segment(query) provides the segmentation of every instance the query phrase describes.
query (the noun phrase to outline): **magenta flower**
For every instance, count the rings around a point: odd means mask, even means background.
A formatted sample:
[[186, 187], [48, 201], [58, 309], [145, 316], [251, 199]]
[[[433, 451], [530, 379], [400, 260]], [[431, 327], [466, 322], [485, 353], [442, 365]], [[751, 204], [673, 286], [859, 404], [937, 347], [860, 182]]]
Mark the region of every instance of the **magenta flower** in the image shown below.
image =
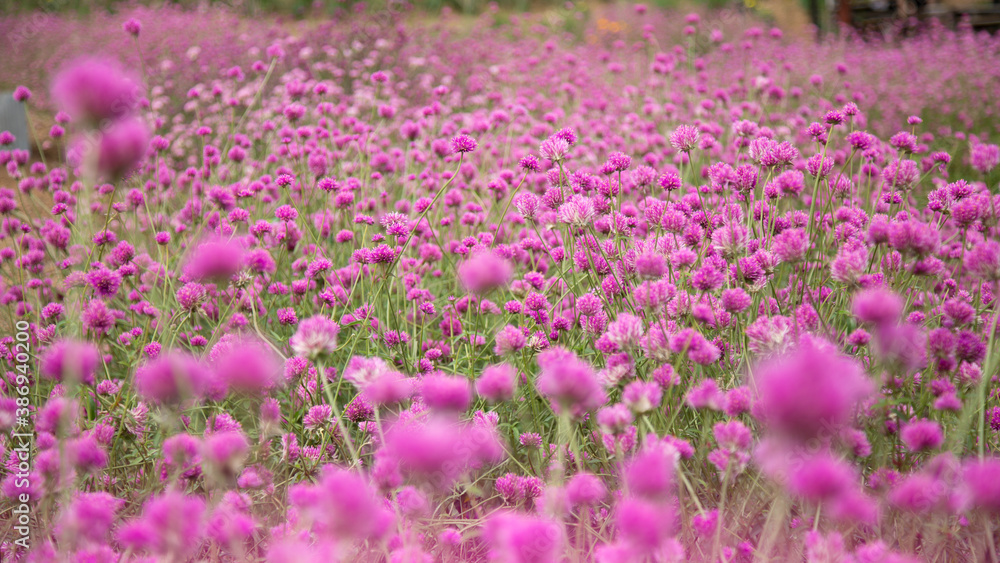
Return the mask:
[[452, 139], [451, 144], [452, 150], [457, 153], [470, 153], [476, 150], [478, 143], [471, 137], [465, 134], [456, 136]]
[[459, 265], [457, 269], [458, 278], [463, 287], [472, 293], [481, 295], [505, 286], [510, 279], [513, 270], [509, 262], [489, 251], [477, 253]]
[[467, 410], [472, 400], [472, 391], [468, 379], [462, 376], [451, 376], [438, 372], [423, 376], [420, 385], [420, 394], [424, 401], [429, 407], [443, 411], [461, 412]]
[[197, 399], [205, 393], [213, 382], [214, 376], [206, 366], [194, 357], [180, 352], [170, 352], [155, 359], [138, 368], [135, 374], [135, 389], [142, 397], [153, 402], [167, 404], [176, 404], [188, 398]]
[[871, 393], [873, 387], [855, 360], [838, 353], [830, 343], [813, 337], [804, 337], [791, 353], [765, 363], [754, 370], [754, 382], [758, 395], [755, 414], [765, 422], [771, 431], [804, 440], [830, 435], [849, 423], [859, 403]]
[[477, 394], [491, 402], [503, 402], [513, 398], [516, 386], [517, 371], [510, 364], [500, 364], [487, 367], [476, 381], [475, 386]]
[[925, 420], [915, 420], [905, 424], [902, 429], [900, 435], [901, 439], [908, 449], [915, 452], [938, 448], [943, 442], [943, 434], [940, 425], [936, 422], [924, 419]]
[[537, 381], [538, 390], [552, 401], [553, 405], [574, 415], [579, 415], [602, 406], [607, 400], [606, 394], [601, 386], [595, 373], [591, 366], [566, 349], [557, 347], [542, 352], [538, 357], [538, 362], [541, 372]]
[[291, 338], [289, 343], [296, 355], [311, 359], [316, 359], [334, 352], [337, 348], [338, 336], [340, 329], [339, 325], [331, 319], [317, 315], [301, 321], [295, 333]]
[[484, 535], [498, 560], [521, 563], [542, 563], [558, 559], [564, 540], [564, 534], [560, 525], [554, 521], [535, 516], [512, 513], [498, 513], [490, 518], [485, 524]]
[[205, 502], [197, 496], [188, 496], [181, 492], [171, 491], [154, 497], [144, 505], [141, 516], [127, 522], [117, 530], [116, 535], [118, 541], [124, 545], [139, 550], [144, 550], [163, 558], [183, 558], [188, 557], [198, 550], [204, 537]]
[[40, 372], [42, 376], [58, 381], [72, 381], [90, 385], [95, 384], [95, 374], [100, 362], [99, 352], [92, 344], [73, 340], [61, 340], [48, 347], [40, 360]]
[[77, 60], [60, 72], [53, 81], [52, 94], [62, 110], [68, 111], [74, 118], [95, 124], [105, 120], [115, 120], [122, 119], [132, 114], [139, 104], [140, 92], [138, 82], [130, 77], [114, 63], [107, 60], [90, 58]]

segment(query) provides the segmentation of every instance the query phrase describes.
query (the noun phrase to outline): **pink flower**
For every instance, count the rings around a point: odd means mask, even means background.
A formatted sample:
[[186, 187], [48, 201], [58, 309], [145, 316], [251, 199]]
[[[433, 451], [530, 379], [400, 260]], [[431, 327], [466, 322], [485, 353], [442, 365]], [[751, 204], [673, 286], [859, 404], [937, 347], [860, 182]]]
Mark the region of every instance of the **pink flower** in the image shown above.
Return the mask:
[[331, 319], [320, 315], [316, 315], [301, 321], [295, 333], [291, 338], [289, 343], [296, 355], [310, 359], [315, 359], [333, 353], [337, 348], [337, 337], [340, 331], [340, 326]]
[[501, 512], [489, 518], [484, 526], [484, 538], [491, 547], [494, 559], [508, 563], [545, 563], [559, 559], [564, 541], [564, 532], [557, 522], [537, 516], [522, 514]]
[[249, 451], [249, 444], [245, 435], [240, 431], [225, 431], [213, 433], [205, 439], [202, 445], [202, 457], [217, 469], [232, 477], [239, 473], [243, 460]]
[[943, 434], [940, 425], [936, 422], [924, 419], [911, 421], [903, 426], [900, 436], [904, 444], [912, 451], [916, 452], [938, 448], [943, 442]]
[[74, 118], [96, 124], [102, 121], [122, 119], [130, 115], [138, 105], [140, 93], [138, 82], [129, 76], [112, 61], [93, 58], [88, 58], [75, 61], [59, 73], [53, 81], [52, 93], [60, 108], [69, 112]]
[[577, 473], [570, 478], [566, 486], [566, 491], [567, 499], [571, 506], [575, 507], [588, 506], [601, 502], [607, 495], [607, 489], [600, 478], [590, 473]]
[[144, 158], [149, 140], [149, 130], [143, 121], [137, 118], [130, 118], [115, 123], [102, 131], [98, 148], [97, 169], [100, 175], [113, 181], [127, 176]]
[[78, 382], [88, 385], [93, 385], [95, 381], [94, 376], [100, 361], [99, 353], [96, 347], [89, 343], [72, 340], [60, 340], [47, 348], [40, 360], [40, 371], [43, 376], [58, 381], [71, 381]]
[[555, 347], [542, 352], [538, 357], [538, 364], [541, 370], [537, 383], [538, 390], [561, 409], [565, 409], [574, 414], [578, 414], [595, 409], [606, 403], [607, 397], [592, 367], [580, 359], [573, 353], [563, 348]]
[[803, 440], [836, 434], [838, 429], [848, 424], [859, 402], [870, 394], [873, 386], [855, 360], [839, 354], [833, 345], [818, 338], [804, 337], [790, 354], [767, 362], [753, 371], [758, 398], [754, 412], [773, 431]]
[[468, 379], [462, 376], [451, 376], [438, 372], [426, 375], [421, 379], [420, 393], [425, 403], [430, 407], [438, 410], [460, 412], [467, 410], [472, 401], [472, 391]]
[[789, 481], [788, 485], [791, 492], [814, 502], [819, 502], [838, 498], [854, 488], [858, 482], [858, 477], [853, 467], [848, 463], [829, 454], [823, 452], [800, 459], [789, 472]]
[[147, 551], [163, 558], [184, 559], [191, 556], [199, 550], [204, 533], [205, 503], [201, 498], [187, 495], [176, 491], [168, 491], [149, 500], [143, 507], [142, 515], [126, 523], [118, 529], [116, 535], [119, 542], [124, 546]]
[[583, 228], [590, 225], [596, 214], [594, 203], [590, 198], [580, 195], [573, 195], [568, 201], [560, 206], [558, 212], [558, 217], [560, 222], [566, 223], [576, 228]]
[[213, 382], [214, 376], [207, 367], [192, 356], [179, 352], [174, 352], [162, 355], [139, 368], [135, 374], [135, 387], [140, 396], [153, 402], [174, 404], [188, 398], [200, 398]]
[[386, 435], [385, 452], [403, 474], [418, 482], [425, 482], [436, 489], [447, 489], [460, 477], [485, 465], [497, 461], [502, 453], [495, 429], [480, 425], [463, 423], [446, 416], [439, 416], [420, 421], [401, 422], [392, 427]]
[[184, 268], [184, 272], [193, 279], [201, 281], [210, 280], [220, 280], [227, 281], [242, 268], [243, 250], [239, 244], [232, 240], [217, 238], [210, 238], [193, 249], [190, 257]]
[[852, 311], [858, 320], [878, 325], [894, 323], [898, 322], [903, 312], [903, 302], [899, 295], [889, 290], [879, 288], [875, 289], [864, 290], [856, 294], [853, 300]]
[[971, 460], [964, 465], [962, 475], [964, 487], [973, 507], [986, 510], [994, 514], [1000, 514], [1000, 458], [992, 457], [980, 460]]
[[222, 341], [213, 348], [214, 362], [219, 383], [227, 386], [234, 391], [255, 394], [261, 394], [282, 383], [282, 367], [277, 358], [268, 345], [254, 338], [236, 338], [229, 341]]
[[377, 540], [388, 532], [394, 517], [366, 478], [354, 472], [326, 464], [322, 469], [316, 484], [302, 483], [291, 486], [288, 494], [289, 502], [309, 524], [312, 531], [317, 537], [340, 541], [364, 540]]
[[508, 364], [491, 365], [486, 368], [477, 380], [475, 385], [477, 393], [484, 398], [492, 402], [501, 402], [509, 400], [513, 397], [516, 386], [516, 382], [517, 370]]
[[469, 292], [481, 295], [506, 285], [511, 277], [513, 269], [507, 260], [501, 258], [491, 251], [478, 252], [460, 264], [457, 269], [458, 280]]

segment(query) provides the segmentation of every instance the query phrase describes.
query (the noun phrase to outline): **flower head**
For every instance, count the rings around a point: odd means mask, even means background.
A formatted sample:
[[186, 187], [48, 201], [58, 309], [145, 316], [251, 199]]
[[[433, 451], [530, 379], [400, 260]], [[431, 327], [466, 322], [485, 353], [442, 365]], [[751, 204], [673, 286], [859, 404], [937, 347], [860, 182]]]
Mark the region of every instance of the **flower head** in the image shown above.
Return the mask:
[[338, 335], [341, 327], [331, 319], [321, 315], [315, 315], [300, 322], [296, 331], [289, 341], [291, 347], [296, 355], [313, 360], [332, 353], [337, 349]]
[[454, 137], [451, 141], [451, 145], [454, 152], [461, 153], [469, 153], [475, 151], [478, 145], [475, 139], [465, 134]]
[[832, 436], [838, 429], [848, 424], [859, 402], [870, 394], [873, 387], [856, 361], [838, 353], [833, 345], [818, 338], [804, 337], [791, 353], [767, 362], [753, 372], [759, 398], [754, 413], [764, 420], [772, 431], [805, 440], [824, 435]]
[[52, 94], [60, 109], [67, 111], [75, 118], [95, 124], [105, 120], [119, 120], [131, 115], [137, 107], [140, 94], [139, 84], [116, 64], [108, 60], [93, 58], [85, 58], [73, 62], [59, 73], [53, 81]]
[[538, 363], [541, 370], [537, 383], [538, 390], [551, 399], [553, 403], [561, 409], [565, 409], [574, 414], [578, 414], [598, 408], [606, 402], [607, 397], [592, 367], [565, 348], [555, 347], [542, 352], [538, 357]]

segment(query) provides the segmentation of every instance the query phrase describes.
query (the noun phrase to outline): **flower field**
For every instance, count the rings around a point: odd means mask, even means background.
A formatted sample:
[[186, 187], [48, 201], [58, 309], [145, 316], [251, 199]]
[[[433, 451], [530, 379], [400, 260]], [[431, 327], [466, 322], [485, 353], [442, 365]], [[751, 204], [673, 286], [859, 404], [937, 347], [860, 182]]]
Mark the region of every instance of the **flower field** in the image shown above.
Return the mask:
[[929, 21], [864, 39], [846, 31], [820, 39], [784, 33], [745, 13], [726, 11], [686, 15], [620, 4], [592, 12], [574, 5], [540, 14], [425, 17], [358, 5], [338, 18], [292, 22], [231, 12], [132, 7], [86, 17], [41, 13], [0, 16], [12, 55], [0, 60], [0, 81], [24, 107], [36, 136], [26, 152], [9, 132], [0, 132], [0, 296], [0, 460], [0, 561], [537, 562], [799, 561], [824, 562], [998, 561], [1000, 526], [1000, 306], [1000, 38]]

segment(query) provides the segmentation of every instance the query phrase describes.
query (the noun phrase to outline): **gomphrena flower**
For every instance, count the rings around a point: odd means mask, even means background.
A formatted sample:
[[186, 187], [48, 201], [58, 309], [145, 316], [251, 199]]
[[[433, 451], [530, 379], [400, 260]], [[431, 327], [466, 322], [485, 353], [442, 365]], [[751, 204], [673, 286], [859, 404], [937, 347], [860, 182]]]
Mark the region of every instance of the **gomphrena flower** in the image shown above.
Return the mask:
[[470, 153], [476, 150], [478, 145], [477, 141], [468, 135], [463, 134], [455, 137], [451, 140], [451, 146], [453, 151], [457, 153]]
[[916, 452], [938, 448], [943, 442], [943, 433], [939, 424], [935, 421], [923, 419], [925, 420], [915, 420], [903, 425], [900, 435], [903, 442], [909, 450]]
[[864, 290], [856, 294], [853, 300], [852, 310], [856, 318], [860, 321], [880, 325], [892, 324], [898, 322], [903, 312], [903, 302], [898, 294], [886, 289], [877, 288]]
[[78, 382], [87, 385], [93, 385], [95, 381], [95, 372], [100, 363], [100, 357], [97, 348], [88, 342], [64, 339], [49, 346], [41, 357], [39, 367], [42, 376], [61, 382]]
[[527, 338], [524, 331], [512, 325], [506, 325], [498, 331], [495, 337], [495, 342], [494, 353], [499, 356], [503, 357], [514, 353], [524, 348], [527, 344]]
[[481, 251], [459, 264], [457, 272], [460, 283], [470, 292], [481, 295], [506, 285], [512, 276], [513, 268], [509, 262], [492, 251]]
[[688, 153], [697, 148], [700, 137], [700, 133], [696, 127], [688, 125], [681, 125], [675, 131], [670, 134], [669, 139], [672, 146], [678, 151]]
[[404, 477], [414, 483], [422, 483], [439, 490], [449, 488], [462, 476], [496, 462], [501, 458], [503, 451], [495, 428], [488, 424], [463, 422], [448, 414], [420, 419], [397, 422], [386, 434], [386, 443], [383, 452], [387, 463], [392, 465]]
[[316, 484], [303, 483], [295, 485], [289, 489], [289, 502], [297, 510], [300, 517], [304, 519], [308, 527], [317, 537], [341, 541], [376, 539], [384, 535], [393, 523], [394, 517], [381, 500], [367, 479], [357, 473], [331, 465], [323, 466]]
[[282, 367], [274, 353], [267, 344], [255, 338], [226, 335], [212, 350], [211, 355], [219, 383], [236, 392], [255, 394], [263, 394], [282, 383]]
[[590, 473], [581, 472], [573, 475], [568, 481], [566, 485], [566, 495], [568, 503], [572, 507], [584, 507], [594, 505], [604, 500], [608, 493], [607, 488], [601, 478]]
[[96, 58], [83, 58], [72, 63], [62, 70], [53, 81], [52, 94], [60, 109], [67, 111], [73, 118], [96, 125], [105, 120], [120, 120], [132, 115], [138, 106], [141, 95], [139, 82], [128, 75], [115, 63], [108, 60]]
[[565, 539], [563, 530], [556, 521], [533, 515], [510, 512], [502, 512], [489, 517], [484, 528], [484, 536], [491, 549], [492, 556], [495, 560], [513, 563], [543, 563], [559, 559]]
[[165, 404], [176, 404], [190, 398], [200, 398], [213, 383], [214, 375], [203, 363], [191, 355], [180, 352], [168, 352], [138, 368], [135, 374], [135, 387], [140, 396], [150, 401]]
[[489, 401], [494, 402], [503, 402], [513, 398], [516, 387], [517, 370], [509, 364], [500, 364], [487, 367], [476, 381], [475, 387], [478, 394]]
[[573, 195], [568, 201], [560, 206], [558, 211], [558, 215], [560, 222], [566, 223], [576, 228], [583, 228], [589, 226], [596, 213], [593, 201], [588, 197], [580, 195]]
[[219, 238], [211, 238], [199, 244], [192, 250], [184, 268], [184, 273], [192, 279], [200, 281], [226, 281], [239, 272], [243, 265], [243, 248], [237, 241]]
[[649, 436], [646, 447], [627, 463], [622, 472], [625, 494], [616, 509], [615, 520], [619, 540], [602, 547], [600, 559], [618, 562], [641, 560], [655, 553], [670, 560], [683, 560], [684, 549], [676, 539], [675, 473], [679, 455], [675, 447]]
[[554, 347], [539, 354], [538, 363], [540, 370], [537, 383], [538, 390], [552, 401], [553, 405], [561, 411], [576, 415], [599, 408], [607, 401], [607, 396], [591, 366], [569, 350], [559, 347]]
[[989, 512], [995, 515], [1000, 513], [1000, 458], [990, 457], [985, 459], [968, 461], [963, 468], [962, 477], [967, 496], [972, 506]]
[[89, 493], [77, 493], [67, 505], [61, 509], [55, 529], [56, 534], [67, 546], [82, 547], [89, 545], [100, 545], [105, 544], [116, 520], [117, 512], [124, 506], [125, 502], [106, 492], [93, 492]]
[[14, 100], [20, 103], [25, 103], [32, 97], [32, 93], [30, 89], [22, 85], [18, 85], [15, 89], [13, 93]]
[[211, 467], [219, 476], [227, 481], [234, 480], [242, 466], [243, 461], [249, 450], [249, 444], [245, 435], [240, 430], [230, 430], [219, 432], [214, 432], [202, 442], [202, 458], [207, 462], [206, 467]]
[[784, 262], [794, 263], [803, 260], [806, 256], [809, 250], [810, 246], [808, 235], [803, 229], [793, 228], [783, 231], [774, 237], [774, 245], [773, 250], [776, 256]]
[[872, 392], [873, 386], [855, 360], [841, 355], [833, 345], [817, 337], [804, 336], [790, 353], [765, 363], [754, 370], [754, 383], [758, 395], [753, 414], [764, 421], [770, 431], [803, 440], [830, 437], [850, 423], [858, 404]]
[[641, 381], [637, 380], [627, 384], [623, 390], [622, 395], [622, 401], [626, 405], [634, 412], [639, 414], [651, 411], [660, 405], [662, 398], [663, 390], [660, 384], [655, 381]]
[[563, 137], [556, 135], [542, 142], [539, 148], [539, 152], [541, 156], [555, 163], [559, 163], [565, 159], [571, 145]]
[[853, 467], [848, 463], [826, 452], [808, 455], [799, 461], [795, 469], [789, 471], [789, 487], [792, 492], [813, 502], [829, 501], [840, 497], [855, 486], [858, 481], [858, 477]]
[[416, 389], [416, 381], [412, 378], [407, 377], [395, 370], [386, 370], [369, 382], [363, 388], [366, 396], [377, 406], [397, 404], [411, 397]]
[[125, 32], [134, 37], [139, 37], [142, 27], [141, 23], [138, 19], [134, 18], [130, 18], [123, 23], [122, 27]]
[[149, 141], [149, 130], [145, 123], [139, 118], [130, 118], [117, 121], [102, 130], [97, 151], [97, 173], [102, 177], [112, 180], [117, 180], [126, 176], [141, 162], [146, 153]]
[[968, 270], [973, 273], [981, 279], [988, 282], [995, 282], [1000, 280], [1000, 242], [993, 240], [988, 240], [979, 244], [975, 244], [969, 249], [965, 259], [965, 265]]
[[427, 406], [440, 411], [462, 412], [467, 410], [472, 400], [472, 390], [468, 379], [462, 376], [450, 376], [440, 372], [436, 372], [422, 377], [420, 385], [420, 394]]
[[644, 322], [640, 317], [627, 313], [621, 313], [615, 320], [608, 325], [607, 334], [608, 339], [621, 349], [627, 351], [638, 347], [641, 339], [645, 330]]
[[334, 352], [337, 348], [337, 338], [341, 327], [333, 320], [321, 315], [315, 315], [300, 322], [296, 331], [289, 341], [290, 346], [296, 355], [310, 359], [316, 359]]
[[200, 497], [187, 495], [178, 491], [168, 491], [149, 500], [144, 506], [140, 516], [127, 522], [116, 531], [116, 538], [121, 544], [141, 552], [145, 552], [164, 559], [184, 559], [191, 556], [199, 550], [204, 535], [205, 503]]

